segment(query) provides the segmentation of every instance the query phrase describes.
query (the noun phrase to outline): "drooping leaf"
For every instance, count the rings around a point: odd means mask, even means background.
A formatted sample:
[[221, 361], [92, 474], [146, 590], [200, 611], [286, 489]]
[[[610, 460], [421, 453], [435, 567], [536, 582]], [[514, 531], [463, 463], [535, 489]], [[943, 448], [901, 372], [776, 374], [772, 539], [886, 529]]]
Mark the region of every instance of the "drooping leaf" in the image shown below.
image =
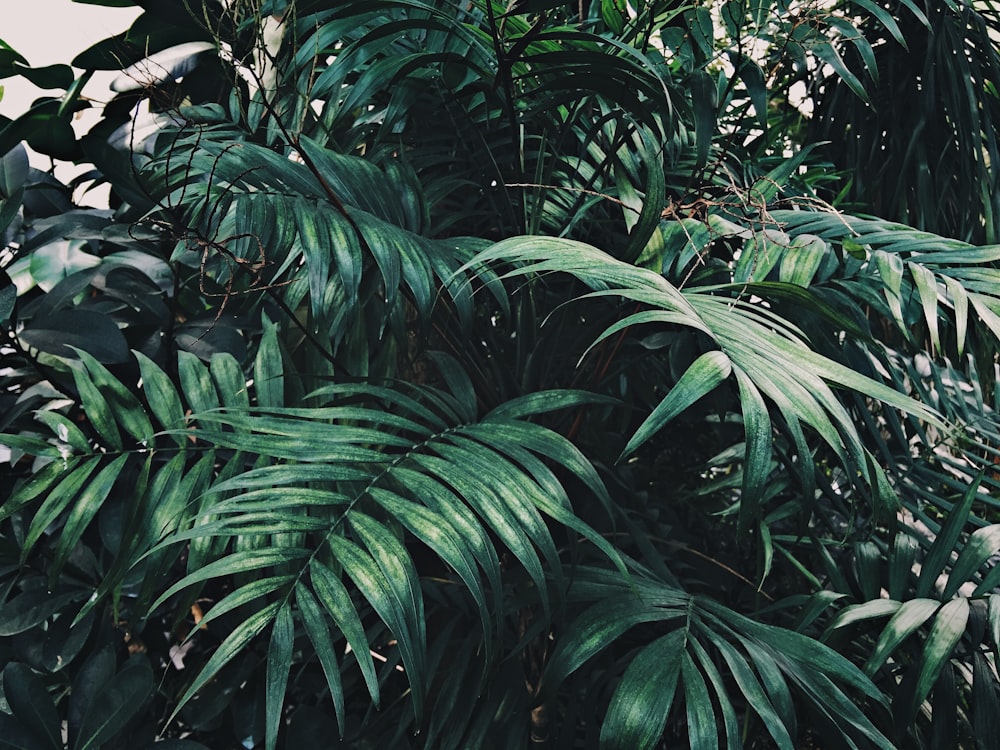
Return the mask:
[[601, 748], [653, 748], [658, 744], [667, 722], [685, 653], [686, 632], [682, 629], [678, 629], [653, 641], [641, 649], [632, 660], [616, 689], [601, 729]]
[[420, 633], [416, 631], [414, 619], [371, 555], [345, 538], [331, 535], [327, 541], [337, 559], [395, 637], [400, 652], [404, 667], [410, 676], [410, 683], [415, 692], [414, 699], [415, 713], [419, 716], [422, 703], [425, 675], [424, 645], [420, 639]]
[[[143, 392], [147, 399], [152, 412], [164, 429], [168, 430], [180, 428], [184, 425], [184, 414], [182, 404], [176, 388], [165, 373], [150, 359], [140, 352], [134, 352], [138, 362], [143, 385]], [[174, 433], [171, 437], [182, 447], [185, 443], [185, 436]]]
[[702, 355], [690, 366], [666, 396], [640, 426], [622, 451], [622, 456], [630, 455], [653, 435], [664, 427], [668, 422], [727, 379], [732, 370], [732, 362], [723, 352], [713, 351]]
[[718, 723], [711, 697], [708, 691], [705, 680], [692, 657], [685, 652], [682, 656], [681, 667], [681, 683], [684, 687], [686, 715], [688, 726], [690, 747], [696, 750], [718, 750]]
[[958, 558], [953, 565], [942, 597], [946, 599], [954, 595], [963, 584], [967, 583], [986, 561], [1000, 549], [1000, 525], [994, 524], [973, 532], [963, 546]]
[[[152, 441], [153, 429], [145, 409], [133, 393], [98, 361], [85, 352], [81, 350], [78, 355], [89, 376], [89, 380], [103, 396], [117, 424], [145, 447], [149, 447]], [[81, 380], [77, 378], [78, 388]]]
[[911, 717], [927, 696], [951, 657], [954, 648], [965, 631], [969, 616], [969, 604], [966, 598], [958, 598], [945, 603], [938, 612], [927, 636], [920, 664], [920, 669], [911, 703], [908, 710]]
[[266, 676], [266, 700], [265, 709], [266, 730], [265, 745], [268, 750], [273, 750], [276, 746], [279, 727], [282, 723], [285, 698], [291, 665], [295, 633], [290, 604], [286, 602], [278, 611], [274, 620], [268, 653]]
[[865, 666], [865, 671], [871, 675], [884, 664], [887, 658], [892, 654], [902, 641], [919, 628], [940, 609], [941, 604], [938, 600], [928, 599], [912, 599], [903, 603], [898, 608], [884, 628]]
[[979, 491], [980, 479], [971, 483], [964, 494], [960, 503], [956, 503], [935, 539], [923, 562], [917, 584], [916, 593], [917, 597], [924, 597], [930, 593], [938, 578], [942, 573], [955, 548], [956, 543], [967, 521], [969, 513]]
[[[593, 605], [582, 613], [567, 629], [557, 646], [548, 664], [543, 683], [546, 690], [552, 690], [588, 660], [610, 645], [619, 636], [635, 625], [647, 622], [667, 621], [682, 616], [682, 612], [675, 609], [654, 607], [637, 597], [623, 597]], [[683, 598], [676, 603], [683, 604]]]
[[329, 628], [319, 605], [311, 592], [304, 584], [297, 581], [295, 591], [303, 625], [322, 668], [330, 691], [341, 736], [344, 732], [345, 699], [339, 666]]
[[220, 644], [181, 697], [174, 708], [171, 718], [177, 715], [202, 687], [206, 684], [255, 637], [264, 630], [273, 619], [282, 602], [278, 601], [268, 605], [251, 615], [231, 631], [224, 641]]
[[380, 702], [380, 689], [370, 650], [370, 644], [349, 593], [339, 578], [326, 566], [313, 560], [310, 564], [310, 575], [318, 601], [324, 606], [336, 625], [344, 635], [361, 670], [366, 686], [374, 704], [378, 706]]
[[740, 499], [739, 524], [741, 529], [746, 530], [759, 514], [758, 503], [769, 473], [772, 455], [772, 427], [766, 404], [760, 392], [743, 370], [738, 367], [733, 368], [738, 383], [743, 414], [745, 445], [743, 476]]

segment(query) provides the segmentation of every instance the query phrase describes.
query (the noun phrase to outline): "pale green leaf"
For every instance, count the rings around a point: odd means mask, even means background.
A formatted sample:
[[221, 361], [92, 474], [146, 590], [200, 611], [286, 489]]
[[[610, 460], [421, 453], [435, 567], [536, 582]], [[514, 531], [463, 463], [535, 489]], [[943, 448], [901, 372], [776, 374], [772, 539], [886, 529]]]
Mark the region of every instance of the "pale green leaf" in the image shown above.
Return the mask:
[[865, 672], [872, 676], [893, 653], [902, 641], [919, 628], [940, 608], [941, 604], [938, 600], [917, 598], [906, 601], [900, 606], [881, 632], [875, 647], [865, 665]]
[[958, 558], [953, 565], [943, 593], [943, 598], [948, 599], [956, 593], [963, 584], [970, 582], [973, 576], [977, 573], [984, 563], [1000, 550], [1000, 524], [993, 524], [974, 531], [963, 546]]
[[887, 599], [877, 599], [870, 601], [845, 607], [827, 627], [827, 632], [858, 622], [895, 614], [902, 606], [901, 602]]
[[927, 636], [920, 664], [920, 670], [909, 712], [911, 718], [930, 691], [965, 631], [969, 616], [969, 604], [966, 598], [957, 598], [948, 602], [941, 607]]

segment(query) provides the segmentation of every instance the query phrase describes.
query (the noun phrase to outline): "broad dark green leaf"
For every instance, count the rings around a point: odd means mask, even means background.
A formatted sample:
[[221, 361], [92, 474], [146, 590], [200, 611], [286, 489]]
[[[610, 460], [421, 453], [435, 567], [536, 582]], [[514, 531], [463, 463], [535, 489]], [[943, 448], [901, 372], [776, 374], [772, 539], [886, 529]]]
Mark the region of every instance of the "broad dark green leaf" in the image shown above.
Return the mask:
[[24, 750], [34, 747], [39, 741], [37, 737], [22, 724], [9, 714], [0, 713], [0, 748], [7, 750]]
[[65, 591], [56, 593], [42, 589], [30, 589], [4, 603], [0, 610], [0, 636], [16, 635], [30, 629], [43, 622], [67, 605], [84, 598], [85, 594], [80, 591]]
[[113, 740], [143, 708], [154, 692], [155, 686], [152, 670], [145, 656], [139, 656], [134, 658], [108, 683], [94, 695], [83, 718], [73, 750], [87, 750], [99, 748]]
[[41, 740], [42, 746], [62, 750], [60, 719], [53, 699], [39, 677], [29, 667], [15, 662], [7, 665], [3, 672], [3, 683], [4, 697], [14, 717]]
[[91, 310], [77, 309], [53, 312], [41, 318], [31, 320], [19, 334], [19, 338], [29, 346], [44, 352], [66, 358], [76, 358], [75, 350], [87, 352], [100, 362], [111, 364], [122, 363], [128, 359], [128, 346], [124, 336], [112, 320], [107, 316]]
[[36, 68], [16, 66], [19, 74], [36, 86], [43, 89], [67, 89], [73, 84], [74, 74], [69, 65], [57, 64]]

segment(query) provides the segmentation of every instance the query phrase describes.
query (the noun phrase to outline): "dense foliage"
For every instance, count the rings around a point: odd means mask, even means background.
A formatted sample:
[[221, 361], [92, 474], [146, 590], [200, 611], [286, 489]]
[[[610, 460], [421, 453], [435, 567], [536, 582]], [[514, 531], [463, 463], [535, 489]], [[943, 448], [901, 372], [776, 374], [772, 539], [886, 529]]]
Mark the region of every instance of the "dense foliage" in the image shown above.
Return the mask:
[[[331, 748], [446, 748], [991, 747], [999, 736], [1000, 524], [996, 524], [1000, 423], [995, 409], [1000, 305], [998, 92], [1000, 20], [989, 1], [937, 0], [555, 2], [551, 0], [145, 0], [132, 28], [79, 54], [70, 66], [39, 68], [0, 44], [0, 77], [22, 76], [54, 92], [0, 130], [0, 445], [8, 446], [0, 473], [0, 748]], [[92, 70], [122, 70], [97, 126], [78, 137], [71, 124]], [[69, 184], [30, 166], [23, 143], [57, 161], [92, 166]], [[107, 209], [83, 204], [92, 188], [109, 190]]]

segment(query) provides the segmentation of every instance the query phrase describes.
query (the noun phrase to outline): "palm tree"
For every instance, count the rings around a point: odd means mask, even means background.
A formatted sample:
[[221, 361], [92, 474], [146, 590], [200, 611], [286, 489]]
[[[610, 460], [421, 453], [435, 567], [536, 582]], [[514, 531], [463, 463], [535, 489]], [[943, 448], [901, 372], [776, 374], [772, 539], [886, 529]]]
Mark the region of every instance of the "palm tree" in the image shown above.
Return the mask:
[[[81, 102], [76, 84], [0, 130], [0, 208], [9, 242], [1, 279], [3, 443], [11, 452], [2, 521], [4, 739], [18, 747], [63, 747], [62, 721], [71, 747], [328, 747], [335, 732], [354, 747], [801, 747], [938, 747], [986, 741], [997, 713], [998, 524], [992, 524], [999, 438], [993, 387], [1000, 320], [995, 247], [968, 244], [991, 237], [989, 204], [961, 200], [934, 222], [878, 199], [894, 172], [864, 173], [853, 150], [823, 151], [814, 132], [848, 121], [863, 141], [863, 102], [893, 103], [873, 91], [899, 44], [917, 51], [931, 32], [913, 3], [894, 14], [863, 0], [838, 5], [377, 1], [170, 1], [149, 8], [128, 31], [80, 54], [75, 66], [125, 70], [101, 123], [78, 141], [63, 127]], [[110, 185], [110, 210], [74, 209], [70, 188], [28, 167], [20, 141], [97, 167], [86, 179]], [[985, 114], [947, 143], [972, 161], [977, 191], [988, 183], [993, 124]], [[801, 81], [817, 110], [812, 123], [790, 100]], [[45, 75], [5, 49], [6, 74]], [[986, 83], [969, 98], [986, 114], [996, 91]], [[953, 17], [989, 19], [978, 7], [948, 7]], [[828, 205], [850, 199], [851, 215]]]

